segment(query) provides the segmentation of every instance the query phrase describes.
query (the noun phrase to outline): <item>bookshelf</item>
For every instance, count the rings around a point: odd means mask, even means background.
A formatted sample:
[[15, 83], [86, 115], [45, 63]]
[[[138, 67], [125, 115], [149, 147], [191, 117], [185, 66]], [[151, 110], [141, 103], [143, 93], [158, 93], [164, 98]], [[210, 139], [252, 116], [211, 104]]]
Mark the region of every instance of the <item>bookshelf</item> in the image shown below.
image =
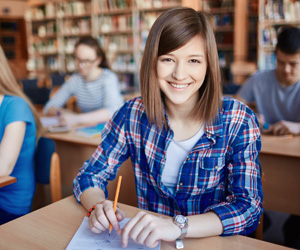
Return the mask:
[[27, 75], [26, 69], [25, 65], [28, 58], [27, 51], [26, 46], [27, 48], [26, 42], [25, 23], [22, 18], [18, 18], [0, 17], [0, 43], [2, 47], [7, 58], [14, 75], [18, 80], [22, 78]]
[[277, 42], [277, 35], [278, 31], [282, 26], [287, 25], [295, 25], [300, 26], [300, 0], [259, 0], [259, 10], [258, 33], [258, 68], [262, 70], [271, 69], [275, 68], [276, 66], [275, 46]]
[[215, 1], [207, 0], [202, 0], [202, 10], [206, 11], [211, 13], [212, 17], [218, 49], [219, 59], [220, 66], [222, 70], [224, 78], [224, 84], [230, 81], [232, 77], [231, 75], [230, 66], [233, 61], [234, 43], [234, 17], [235, 5], [234, 0], [213, 0]]
[[31, 76], [46, 75], [57, 72], [62, 73], [69, 73], [75, 71], [74, 55], [74, 46], [79, 36], [91, 35], [98, 39], [105, 51], [112, 70], [118, 74], [123, 92], [129, 92], [138, 89], [139, 73], [139, 67], [146, 40], [151, 26], [159, 14], [163, 11], [169, 8], [181, 5], [181, 0], [71, 0], [54, 0], [50, 1], [42, 0], [41, 1], [33, 0], [28, 2], [28, 7], [25, 14], [28, 42], [28, 49], [29, 59], [27, 64], [27, 68]]

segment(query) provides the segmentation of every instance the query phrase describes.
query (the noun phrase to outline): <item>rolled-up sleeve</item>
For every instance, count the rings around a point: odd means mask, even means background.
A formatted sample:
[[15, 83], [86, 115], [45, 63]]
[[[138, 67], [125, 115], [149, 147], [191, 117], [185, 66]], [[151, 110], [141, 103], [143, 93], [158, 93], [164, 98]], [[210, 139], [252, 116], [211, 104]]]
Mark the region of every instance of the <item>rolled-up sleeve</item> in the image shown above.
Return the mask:
[[253, 112], [247, 114], [247, 121], [236, 133], [230, 149], [231, 152], [230, 161], [228, 165], [228, 187], [226, 201], [219, 204], [216, 204], [207, 208], [206, 211], [214, 211], [220, 218], [222, 222], [224, 231], [222, 235], [225, 236], [239, 234], [246, 235], [254, 231], [258, 225], [259, 219], [263, 211], [262, 202], [263, 196], [261, 178], [261, 172], [259, 160], [259, 153], [261, 148], [260, 131], [258, 126], [256, 117]]
[[97, 148], [89, 160], [84, 163], [76, 177], [73, 182], [73, 189], [74, 195], [78, 202], [80, 202], [80, 197], [83, 192], [88, 189], [94, 187], [100, 188], [104, 191], [107, 199], [108, 194], [106, 188], [109, 180], [114, 180], [116, 176], [118, 170], [121, 164], [129, 157], [128, 153], [128, 149], [126, 143], [124, 131], [124, 115], [121, 109], [114, 116], [110, 121], [106, 123], [105, 127], [102, 132], [102, 141]]

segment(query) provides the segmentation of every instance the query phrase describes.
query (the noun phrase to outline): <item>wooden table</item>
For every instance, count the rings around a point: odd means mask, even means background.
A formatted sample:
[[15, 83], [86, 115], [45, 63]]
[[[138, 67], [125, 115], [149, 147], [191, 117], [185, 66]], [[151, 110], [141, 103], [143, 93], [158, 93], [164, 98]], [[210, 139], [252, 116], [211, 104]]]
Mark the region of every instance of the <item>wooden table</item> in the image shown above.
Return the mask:
[[10, 176], [4, 176], [0, 177], [0, 188], [11, 184], [16, 182], [17, 180], [17, 178]]
[[262, 135], [262, 149], [260, 155], [260, 159], [263, 171], [265, 175], [264, 192], [264, 206], [266, 209], [288, 213], [298, 215], [300, 215], [300, 136], [270, 136]]
[[[84, 162], [90, 158], [94, 152], [101, 141], [101, 137], [91, 138], [86, 137], [78, 135], [75, 132], [76, 128], [73, 128], [70, 132], [66, 133], [47, 133], [45, 136], [54, 140], [56, 144], [56, 152], [60, 155], [61, 169], [62, 182], [63, 190], [63, 195], [67, 196], [72, 194], [72, 190], [73, 181]], [[118, 172], [117, 176], [122, 175], [123, 177], [122, 185], [122, 189], [120, 192], [119, 201], [128, 205], [137, 206], [137, 200], [136, 196], [134, 174], [130, 159], [123, 163]], [[117, 181], [117, 177], [115, 180], [109, 183], [108, 187], [109, 199], [114, 199], [115, 192]]]
[[[0, 249], [54, 249], [56, 250], [65, 249], [80, 225], [86, 213], [82, 206], [77, 203], [74, 197], [68, 197], [66, 198], [8, 223], [0, 226]], [[258, 249], [271, 250], [288, 249], [288, 248], [243, 236], [222, 237], [217, 236], [201, 239], [184, 239], [185, 249], [193, 249], [197, 250], [202, 249], [237, 249], [249, 250]], [[119, 207], [126, 212], [126, 217], [131, 217], [135, 215], [139, 209], [119, 203]], [[161, 249], [166, 250], [175, 249], [174, 242], [162, 242]]]
[[[262, 165], [262, 169], [265, 175], [264, 192], [264, 206], [266, 209], [284, 212], [293, 214], [300, 215], [300, 136], [295, 137], [277, 136], [270, 136], [262, 135], [262, 150], [260, 156], [260, 160]], [[66, 195], [72, 194], [72, 182], [83, 162], [89, 159], [102, 139], [100, 138], [87, 138], [76, 134], [74, 129], [68, 133], [48, 133], [47, 137], [54, 139], [56, 143], [57, 151], [61, 157], [62, 175], [62, 183], [67, 190]], [[122, 165], [118, 174], [125, 178], [122, 184], [122, 193], [120, 193], [120, 202], [131, 205], [136, 206], [136, 199], [135, 184], [130, 159]], [[113, 199], [116, 185], [116, 179], [108, 186], [109, 194], [109, 199]]]

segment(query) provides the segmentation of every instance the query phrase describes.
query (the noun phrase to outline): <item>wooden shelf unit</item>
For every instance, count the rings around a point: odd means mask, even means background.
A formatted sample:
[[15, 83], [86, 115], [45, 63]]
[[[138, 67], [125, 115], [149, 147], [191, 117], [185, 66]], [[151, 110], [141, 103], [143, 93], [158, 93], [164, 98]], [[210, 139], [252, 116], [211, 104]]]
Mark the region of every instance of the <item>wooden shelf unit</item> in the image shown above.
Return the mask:
[[214, 1], [208, 0], [202, 0], [202, 10], [208, 12], [212, 15], [212, 19], [214, 27], [218, 49], [219, 57], [219, 61], [223, 74], [224, 80], [223, 84], [225, 84], [232, 80], [231, 72], [230, 70], [230, 66], [233, 61], [234, 45], [234, 15], [235, 5], [234, 0], [218, 0]]
[[0, 17], [0, 43], [8, 60], [10, 66], [16, 79], [19, 80], [27, 75], [26, 66], [25, 66], [28, 58], [27, 49], [26, 39], [25, 24], [24, 19], [20, 18]]
[[28, 48], [29, 56], [28, 69], [33, 77], [39, 74], [50, 74], [56, 72], [64, 73], [75, 71], [74, 54], [74, 46], [79, 37], [87, 35], [91, 35], [97, 39], [106, 52], [111, 67], [119, 76], [121, 83], [122, 90], [125, 92], [138, 88], [138, 82], [139, 66], [144, 48], [144, 44], [151, 26], [158, 15], [163, 11], [172, 7], [181, 6], [181, 0], [142, 0], [84, 0], [72, 1], [68, 0], [36, 1], [28, 1], [28, 9], [25, 16], [27, 26]]
[[[72, 1], [66, 0], [38, 1], [28, 1], [28, 11], [26, 15], [28, 35], [29, 69], [33, 75], [43, 72], [47, 74], [54, 72], [71, 72], [75, 70], [75, 65], [73, 57], [73, 47], [79, 36], [90, 35], [98, 39], [106, 51], [113, 70], [117, 72], [122, 83], [123, 90], [138, 86], [138, 75], [140, 62], [148, 33], [153, 22], [161, 12], [169, 8], [182, 5], [210, 12], [215, 18], [217, 39], [221, 65], [225, 74], [225, 81], [243, 82], [244, 78], [256, 70], [256, 53], [257, 43], [256, 39], [257, 29], [255, 22], [251, 22], [252, 26], [248, 28], [249, 19], [257, 20], [257, 14], [252, 10], [251, 5], [257, 6], [259, 0], [216, 0], [212, 1], [206, 0], [130, 0], [119, 1], [113, 0], [84, 0]], [[84, 13], [74, 13], [76, 3], [84, 3]], [[39, 26], [45, 26], [41, 28], [42, 37], [38, 34]], [[80, 28], [78, 24], [81, 20], [84, 28]], [[52, 25], [55, 31], [48, 35], [47, 31], [51, 32]]]

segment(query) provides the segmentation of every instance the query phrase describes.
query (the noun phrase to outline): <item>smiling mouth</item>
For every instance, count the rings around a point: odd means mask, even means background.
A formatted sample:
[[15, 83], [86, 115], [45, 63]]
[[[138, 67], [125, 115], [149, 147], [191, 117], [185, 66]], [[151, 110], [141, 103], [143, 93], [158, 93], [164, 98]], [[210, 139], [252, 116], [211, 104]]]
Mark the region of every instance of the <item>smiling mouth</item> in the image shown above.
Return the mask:
[[178, 89], [182, 89], [187, 87], [190, 85], [188, 84], [174, 84], [176, 83], [169, 82], [169, 84], [173, 87]]

